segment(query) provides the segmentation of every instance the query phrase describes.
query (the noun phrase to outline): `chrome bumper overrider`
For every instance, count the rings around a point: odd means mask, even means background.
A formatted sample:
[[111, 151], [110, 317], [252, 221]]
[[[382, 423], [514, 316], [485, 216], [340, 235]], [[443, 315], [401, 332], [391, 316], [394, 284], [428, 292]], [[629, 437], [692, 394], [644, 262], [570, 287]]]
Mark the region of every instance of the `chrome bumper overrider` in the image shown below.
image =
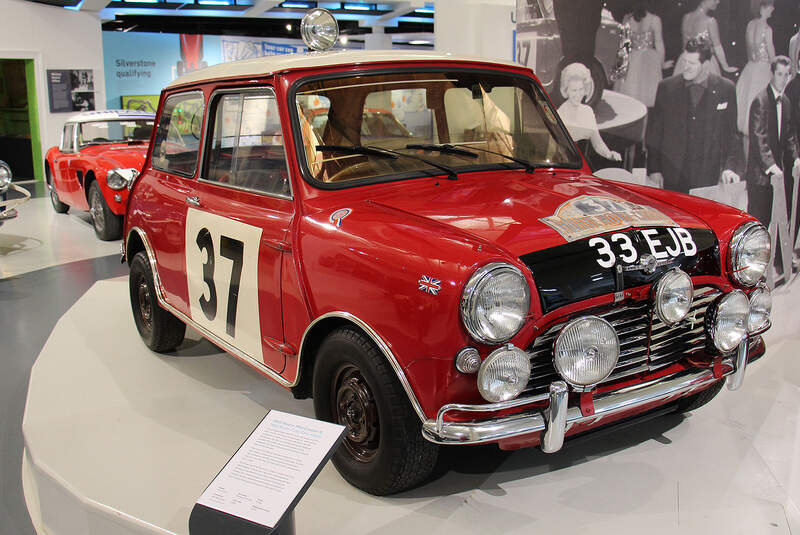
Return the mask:
[[[715, 376], [712, 368], [688, 370], [640, 384], [596, 395], [593, 400], [595, 413], [584, 417], [579, 407], [567, 407], [568, 386], [562, 381], [553, 381], [547, 394], [499, 403], [479, 405], [448, 404], [442, 407], [435, 418], [423, 421], [422, 432], [424, 437], [431, 442], [442, 444], [475, 444], [486, 443], [542, 431], [541, 444], [542, 450], [549, 453], [561, 450], [566, 432], [575, 425], [586, 423], [599, 423], [605, 418], [647, 404], [657, 402], [665, 403], [708, 386], [721, 379]], [[549, 399], [549, 404], [545, 409], [537, 408], [531, 411], [500, 418], [460, 422], [443, 420], [447, 412], [479, 412], [483, 413], [516, 408]], [[728, 388], [733, 390], [741, 386], [746, 368], [749, 344], [746, 339], [740, 344], [735, 363], [728, 359], [723, 362], [733, 371], [728, 371]]]

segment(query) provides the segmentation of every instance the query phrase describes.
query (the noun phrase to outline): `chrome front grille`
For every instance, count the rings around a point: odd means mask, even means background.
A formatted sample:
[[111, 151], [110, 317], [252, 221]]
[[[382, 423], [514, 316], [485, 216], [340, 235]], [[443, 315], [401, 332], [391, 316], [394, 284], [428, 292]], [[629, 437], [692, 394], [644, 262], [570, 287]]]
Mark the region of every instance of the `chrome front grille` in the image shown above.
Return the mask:
[[[609, 321], [616, 331], [620, 341], [620, 355], [617, 365], [612, 373], [603, 383], [613, 382], [621, 378], [643, 372], [652, 371], [674, 363], [689, 354], [705, 346], [704, 318], [708, 306], [721, 292], [711, 287], [701, 287], [696, 289], [691, 309], [685, 320], [671, 327], [663, 323], [653, 311], [650, 301], [624, 306], [585, 311], [577, 315], [596, 315]], [[569, 318], [548, 328], [546, 332], [539, 336], [528, 350], [531, 356], [531, 378], [524, 393], [536, 394], [545, 392], [552, 381], [561, 379], [553, 365], [553, 345], [560, 330], [568, 322]]]

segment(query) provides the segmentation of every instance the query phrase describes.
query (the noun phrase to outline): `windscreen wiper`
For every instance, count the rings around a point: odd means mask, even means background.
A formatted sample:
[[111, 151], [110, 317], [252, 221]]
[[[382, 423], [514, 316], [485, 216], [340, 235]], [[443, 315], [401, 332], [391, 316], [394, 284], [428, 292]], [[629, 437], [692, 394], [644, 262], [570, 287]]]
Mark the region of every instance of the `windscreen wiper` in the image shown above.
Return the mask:
[[350, 153], [376, 156], [396, 159], [399, 157], [411, 158], [422, 162], [432, 167], [442, 170], [448, 175], [448, 179], [457, 180], [458, 176], [455, 170], [449, 167], [415, 155], [402, 153], [394, 150], [376, 147], [357, 145], [319, 145], [315, 148], [319, 151], [347, 152]]
[[469, 147], [469, 149], [463, 149], [450, 144], [413, 144], [405, 146], [408, 149], [415, 149], [435, 151], [456, 154], [475, 154], [470, 151], [474, 150], [499, 156], [524, 166], [527, 173], [532, 173], [537, 169], [548, 168], [552, 166], [541, 164], [535, 164], [529, 161], [511, 156], [506, 154], [476, 147]]

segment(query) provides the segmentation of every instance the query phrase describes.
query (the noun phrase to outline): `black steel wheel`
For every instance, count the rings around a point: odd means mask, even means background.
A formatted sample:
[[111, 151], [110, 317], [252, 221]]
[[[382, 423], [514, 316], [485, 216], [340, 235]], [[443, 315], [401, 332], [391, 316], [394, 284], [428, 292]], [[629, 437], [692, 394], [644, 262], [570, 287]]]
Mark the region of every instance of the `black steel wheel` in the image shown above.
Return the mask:
[[121, 238], [122, 224], [122, 217], [115, 214], [111, 211], [107, 204], [100, 188], [96, 181], [92, 181], [89, 190], [89, 201], [90, 213], [95, 231], [97, 235], [101, 240], [108, 241]]
[[184, 340], [186, 325], [158, 304], [152, 271], [145, 252], [139, 252], [133, 258], [130, 265], [129, 288], [132, 311], [135, 323], [142, 339], [149, 348], [158, 352], [164, 352], [173, 350]]
[[321, 345], [316, 357], [313, 373], [313, 393], [315, 412], [318, 419], [341, 424], [346, 427], [346, 437], [333, 456], [333, 462], [343, 478], [358, 488], [373, 495], [386, 495], [413, 488], [426, 480], [434, 469], [438, 454], [438, 446], [425, 440], [421, 433], [421, 421], [414, 411], [405, 392], [387, 359], [363, 332], [354, 327], [340, 327], [330, 333]]

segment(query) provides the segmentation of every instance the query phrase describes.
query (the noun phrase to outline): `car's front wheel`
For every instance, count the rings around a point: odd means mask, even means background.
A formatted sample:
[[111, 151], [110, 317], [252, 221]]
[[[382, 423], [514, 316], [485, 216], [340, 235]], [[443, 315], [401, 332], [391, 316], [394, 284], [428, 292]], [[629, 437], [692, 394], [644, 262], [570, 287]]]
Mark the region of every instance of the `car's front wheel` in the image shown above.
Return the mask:
[[158, 304], [152, 270], [145, 252], [138, 252], [133, 258], [130, 265], [129, 288], [132, 311], [136, 326], [145, 344], [153, 351], [162, 352], [173, 350], [184, 340], [186, 325], [173, 315]]
[[65, 213], [71, 208], [66, 204], [60, 201], [58, 194], [54, 186], [51, 185], [50, 190], [50, 195], [51, 203], [55, 212], [60, 214]]
[[101, 240], [108, 241], [121, 238], [122, 224], [122, 217], [115, 214], [111, 211], [107, 204], [100, 188], [96, 181], [91, 183], [89, 190], [89, 200], [90, 212], [95, 232]]
[[438, 446], [425, 440], [421, 433], [421, 422], [413, 410], [406, 394], [386, 358], [369, 338], [355, 328], [341, 327], [329, 334], [319, 349], [313, 375], [313, 393], [315, 412], [319, 419], [340, 424], [346, 427], [345, 439], [333, 456], [333, 463], [344, 478], [358, 488], [375, 495], [386, 495], [413, 488], [427, 479], [436, 465]]

